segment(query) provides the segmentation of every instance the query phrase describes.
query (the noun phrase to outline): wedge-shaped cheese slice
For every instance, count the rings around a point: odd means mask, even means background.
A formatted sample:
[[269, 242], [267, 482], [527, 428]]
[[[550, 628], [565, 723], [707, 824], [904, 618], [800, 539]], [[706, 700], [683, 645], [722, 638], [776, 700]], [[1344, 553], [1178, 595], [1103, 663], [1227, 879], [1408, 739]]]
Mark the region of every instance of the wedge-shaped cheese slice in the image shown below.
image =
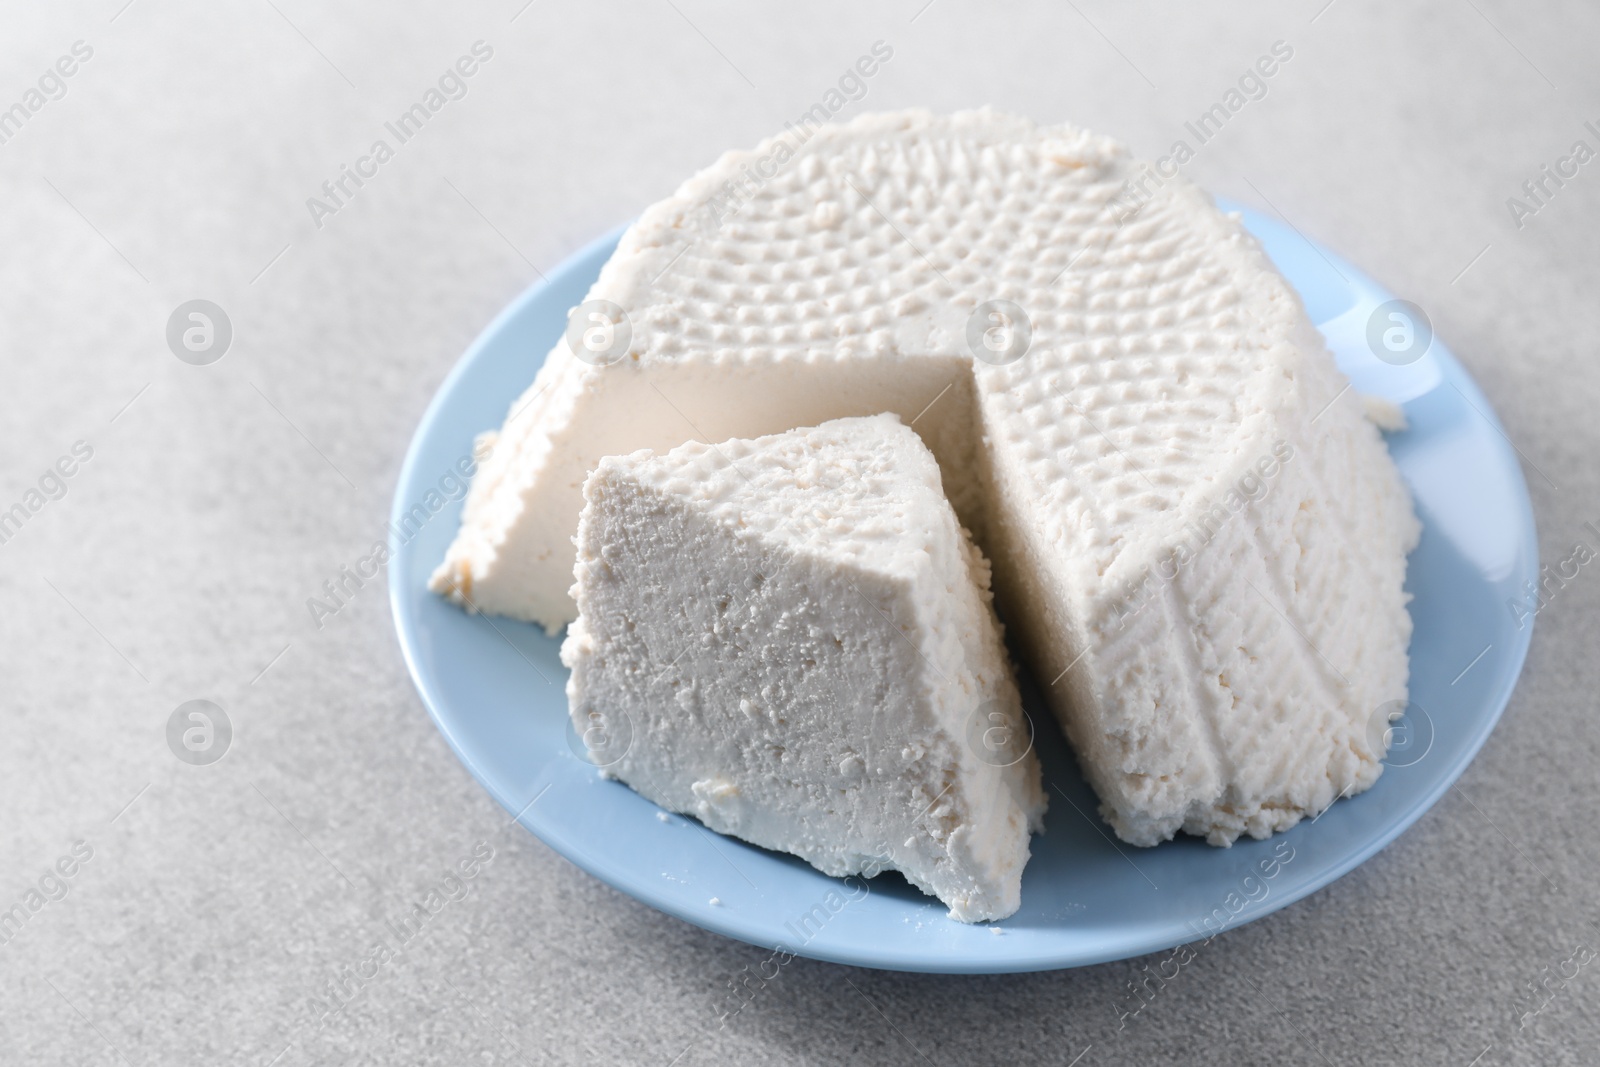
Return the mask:
[[847, 415], [897, 411], [933, 449], [954, 507], [994, 563], [998, 600], [1117, 831], [1126, 841], [1150, 845], [1184, 829], [1219, 844], [1284, 828], [1375, 781], [1382, 753], [1367, 725], [1386, 703], [1406, 697], [1410, 626], [1402, 580], [1419, 530], [1397, 471], [1295, 295], [1249, 235], [1184, 179], [1158, 175], [1114, 142], [1071, 127], [1044, 128], [990, 111], [944, 117], [902, 112], [783, 134], [749, 152], [730, 153], [641, 216], [599, 277], [569, 334], [516, 404], [470, 492], [461, 531], [435, 578], [435, 588], [466, 605], [558, 627], [574, 616], [567, 580], [584, 476], [607, 454], [771, 433]]
[[1030, 830], [1039, 829], [1045, 807], [1039, 768], [990, 601], [989, 567], [960, 526], [941, 489], [939, 468], [919, 437], [893, 416], [841, 420], [776, 436], [605, 458], [585, 483], [574, 592], [581, 613], [562, 645], [574, 730], [587, 741], [591, 760], [667, 810], [693, 815], [713, 829], [801, 857], [832, 876], [895, 868], [965, 922], [1002, 918], [1017, 910]]

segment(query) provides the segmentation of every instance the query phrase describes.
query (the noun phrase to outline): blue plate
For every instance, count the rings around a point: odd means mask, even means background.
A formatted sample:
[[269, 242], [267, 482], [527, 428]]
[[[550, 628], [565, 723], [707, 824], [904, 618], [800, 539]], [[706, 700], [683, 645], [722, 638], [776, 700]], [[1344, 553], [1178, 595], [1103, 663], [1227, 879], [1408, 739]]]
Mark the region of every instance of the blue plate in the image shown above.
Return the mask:
[[[483, 332], [443, 384], [415, 434], [397, 487], [391, 531], [390, 594], [399, 637], [410, 671], [434, 720], [467, 768], [525, 827], [575, 864], [636, 899], [699, 926], [760, 946], [853, 965], [932, 972], [985, 973], [1062, 968], [1134, 956], [1193, 941], [1268, 914], [1330, 883], [1394, 840], [1443, 794], [1484, 743], [1510, 696], [1532, 634], [1506, 606], [1538, 572], [1534, 523], [1516, 454], [1480, 391], [1436, 338], [1421, 359], [1399, 367], [1375, 358], [1367, 342], [1369, 320], [1390, 295], [1345, 262], [1277, 222], [1246, 209], [1243, 220], [1297, 289], [1357, 388], [1402, 404], [1411, 428], [1389, 437], [1389, 446], [1413, 491], [1425, 533], [1410, 560], [1412, 705], [1398, 727], [1386, 771], [1374, 788], [1273, 839], [1216, 849], [1187, 837], [1147, 850], [1115, 842], [1034, 686], [1024, 678], [1025, 701], [1036, 723], [1051, 808], [1023, 879], [1021, 911], [993, 928], [949, 921], [942, 906], [889, 873], [870, 881], [829, 879], [799, 860], [714, 834], [684, 817], [658, 818], [660, 809], [579, 759], [570, 747], [559, 644], [532, 625], [468, 615], [426, 592], [426, 581], [456, 530], [461, 505], [452, 474], [479, 431], [499, 426], [615, 246], [620, 230], [591, 244], [518, 299]], [[430, 516], [419, 530], [403, 522], [419, 503]]]

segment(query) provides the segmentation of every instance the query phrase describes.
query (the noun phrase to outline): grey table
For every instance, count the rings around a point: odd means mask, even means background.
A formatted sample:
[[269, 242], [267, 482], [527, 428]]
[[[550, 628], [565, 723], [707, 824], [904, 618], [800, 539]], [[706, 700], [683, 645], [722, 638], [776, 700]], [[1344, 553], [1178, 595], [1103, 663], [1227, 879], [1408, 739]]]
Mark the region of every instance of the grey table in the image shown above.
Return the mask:
[[[1552, 1064], [1596, 1062], [1600, 967], [1572, 968], [1595, 944], [1599, 580], [1588, 569], [1549, 599], [1508, 715], [1458, 787], [1398, 842], [1326, 891], [1221, 938], [1120, 1032], [1115, 1008], [1149, 959], [1047, 974], [970, 978], [889, 974], [796, 960], [726, 1027], [717, 1022], [731, 983], [765, 954], [662, 916], [591, 879], [514, 826], [455, 760], [425, 714], [399, 660], [381, 580], [353, 588], [337, 614], [314, 619], [305, 602], [383, 536], [387, 503], [409, 435], [433, 391], [480, 326], [543, 271], [730, 147], [752, 144], [814, 105], [877, 40], [894, 52], [840, 117], [868, 108], [998, 106], [1049, 121], [1074, 120], [1159, 155], [1279, 40], [1294, 53], [1185, 168], [1205, 187], [1278, 214], [1422, 306], [1486, 389], [1525, 459], [1546, 559], [1565, 557], [1600, 513], [1594, 339], [1600, 335], [1600, 161], [1532, 200], [1522, 188], [1582, 141], [1600, 150], [1600, 9], [1571, 0], [1534, 11], [1499, 0], [1400, 5], [1361, 0], [1202, 5], [841, 3], [771, 11], [707, 0], [313, 4], [310, 0], [85, 0], [7, 6], [0, 44], [0, 135], [0, 512], [22, 504], [26, 519], [0, 542], [0, 909], [22, 906], [0, 943], [0, 1062], [55, 1064], [877, 1063]], [[176, 707], [202, 698], [226, 710], [233, 737], [221, 762], [195, 766], [175, 759], [166, 730]], [[222, 307], [233, 331], [223, 359], [201, 366], [175, 358], [165, 332], [175, 308], [198, 298]], [[493, 857], [369, 980], [372, 945], [476, 850]], [[368, 149], [464, 55], [474, 71], [380, 164]], [[316, 1002], [333, 980], [361, 986], [350, 1007], [324, 1020]], [[1523, 991], [1543, 980], [1551, 999], [1519, 1027]]]

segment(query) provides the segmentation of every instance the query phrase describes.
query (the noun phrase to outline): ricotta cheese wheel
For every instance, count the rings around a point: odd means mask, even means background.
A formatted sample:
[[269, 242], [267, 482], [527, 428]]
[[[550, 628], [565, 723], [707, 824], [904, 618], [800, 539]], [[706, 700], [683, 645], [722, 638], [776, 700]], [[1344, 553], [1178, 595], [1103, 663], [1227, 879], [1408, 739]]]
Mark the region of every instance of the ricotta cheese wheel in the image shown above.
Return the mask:
[[1385, 741], [1368, 724], [1407, 691], [1406, 557], [1420, 530], [1398, 472], [1294, 293], [1239, 223], [1183, 178], [1158, 176], [1112, 139], [983, 110], [940, 117], [918, 111], [864, 116], [847, 124], [792, 128], [751, 151], [730, 153], [649, 210], [626, 232], [567, 332], [509, 415], [469, 492], [461, 530], [432, 585], [467, 607], [560, 627], [576, 615], [567, 589], [584, 479], [604, 455], [769, 434], [845, 416], [895, 412], [932, 448], [955, 510], [993, 561], [999, 602], [1119, 837], [1146, 846], [1185, 830], [1220, 845], [1285, 828], [1377, 780]]
[[1041, 827], [1045, 805], [1038, 764], [991, 602], [989, 566], [960, 526], [942, 490], [939, 468], [919, 437], [892, 415], [840, 420], [786, 434], [605, 458], [585, 482], [573, 594], [581, 611], [562, 646], [573, 726], [594, 763], [668, 810], [693, 815], [711, 829], [797, 855], [834, 877], [896, 869], [965, 922], [1003, 918], [1017, 911], [1030, 831]]

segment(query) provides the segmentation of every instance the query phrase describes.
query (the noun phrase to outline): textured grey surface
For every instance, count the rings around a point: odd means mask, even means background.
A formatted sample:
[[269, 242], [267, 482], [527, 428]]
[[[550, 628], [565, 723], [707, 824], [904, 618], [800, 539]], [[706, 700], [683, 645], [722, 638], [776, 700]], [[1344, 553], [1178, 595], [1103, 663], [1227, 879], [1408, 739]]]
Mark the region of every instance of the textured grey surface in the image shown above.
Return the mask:
[[[78, 39], [94, 54], [0, 151], [0, 510], [19, 500], [80, 439], [94, 454], [1, 550], [0, 908], [20, 900], [81, 839], [94, 854], [0, 950], [0, 1062], [54, 1064], [942, 1063], [1537, 1064], [1594, 1063], [1600, 968], [1585, 967], [1521, 1028], [1519, 995], [1582, 948], [1600, 949], [1595, 903], [1600, 580], [1587, 570], [1548, 604], [1510, 712], [1459, 786], [1399, 841], [1326, 891], [1220, 939], [1119, 1033], [1114, 1006], [1145, 961], [994, 979], [900, 975], [795, 961], [723, 1030], [716, 1025], [729, 981], [766, 955], [655, 913], [581, 873], [507, 820], [446, 749], [404, 675], [381, 586], [372, 582], [318, 630], [304, 601], [378, 538], [402, 454], [428, 398], [479, 327], [538, 275], [729, 147], [751, 144], [803, 112], [877, 39], [895, 55], [849, 109], [993, 104], [1046, 120], [1076, 120], [1157, 154], [1278, 38], [1295, 56], [1187, 169], [1208, 188], [1278, 212], [1422, 306], [1482, 384], [1525, 457], [1546, 560], [1562, 557], [1600, 514], [1595, 338], [1600, 335], [1600, 162], [1591, 163], [1519, 230], [1504, 201], [1600, 122], [1599, 10], [1573, 0], [1530, 11], [1500, 0], [1401, 6], [1370, 0], [1201, 5], [840, 3], [795, 10], [683, 0], [611, 5], [545, 0], [439, 5], [291, 0], [88, 0], [71, 4], [7, 4], [0, 39], [0, 107], [10, 106]], [[304, 203], [480, 38], [495, 52], [449, 105], [319, 230]], [[320, 1025], [309, 998], [368, 955], [381, 924], [419, 902], [483, 841], [495, 857], [337, 1017]], [[177, 304], [199, 296], [225, 307], [236, 335], [220, 363], [190, 367], [167, 351], [164, 323]], [[168, 751], [165, 724], [178, 704], [199, 697], [224, 706], [236, 733], [221, 763], [189, 767]]]

